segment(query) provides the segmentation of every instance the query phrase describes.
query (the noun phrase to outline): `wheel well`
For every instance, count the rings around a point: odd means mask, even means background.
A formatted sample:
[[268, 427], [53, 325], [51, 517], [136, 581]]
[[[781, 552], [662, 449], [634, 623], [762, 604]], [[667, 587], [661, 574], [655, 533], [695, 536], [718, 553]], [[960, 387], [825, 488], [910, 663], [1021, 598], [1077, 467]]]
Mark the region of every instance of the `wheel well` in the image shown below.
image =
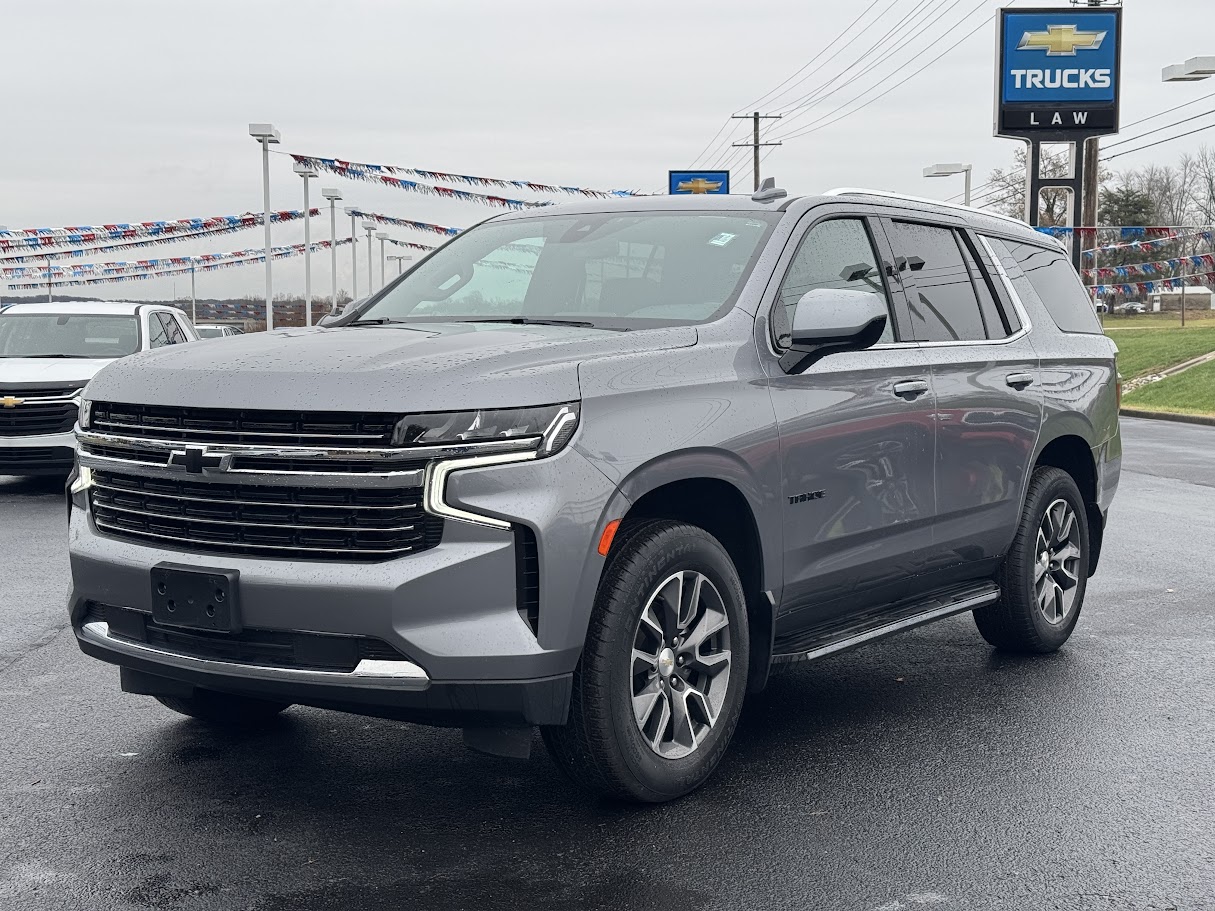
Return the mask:
[[1055, 467], [1067, 472], [1077, 484], [1085, 504], [1089, 528], [1090, 547], [1089, 576], [1095, 572], [1100, 556], [1104, 525], [1098, 502], [1096, 469], [1091, 450], [1083, 438], [1072, 435], [1065, 435], [1052, 440], [1039, 454], [1036, 465]]
[[767, 678], [771, 652], [773, 610], [762, 590], [763, 552], [755, 517], [744, 495], [729, 482], [711, 478], [696, 478], [676, 481], [651, 490], [640, 498], [627, 513], [626, 520], [646, 518], [663, 518], [684, 522], [703, 529], [715, 537], [727, 551], [739, 575], [746, 599], [750, 645], [750, 669], [748, 689], [753, 692], [763, 688]]

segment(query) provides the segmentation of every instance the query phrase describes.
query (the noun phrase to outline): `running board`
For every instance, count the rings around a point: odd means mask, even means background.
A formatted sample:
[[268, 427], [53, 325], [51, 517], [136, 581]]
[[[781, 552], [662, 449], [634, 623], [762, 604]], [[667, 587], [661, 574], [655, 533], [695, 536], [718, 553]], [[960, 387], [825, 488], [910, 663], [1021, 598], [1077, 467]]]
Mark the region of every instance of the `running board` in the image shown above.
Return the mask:
[[853, 649], [870, 642], [941, 619], [991, 604], [1000, 598], [1000, 589], [993, 581], [941, 593], [926, 600], [899, 607], [892, 607], [850, 622], [845, 626], [838, 625], [806, 631], [775, 641], [772, 663], [777, 664], [813, 660]]

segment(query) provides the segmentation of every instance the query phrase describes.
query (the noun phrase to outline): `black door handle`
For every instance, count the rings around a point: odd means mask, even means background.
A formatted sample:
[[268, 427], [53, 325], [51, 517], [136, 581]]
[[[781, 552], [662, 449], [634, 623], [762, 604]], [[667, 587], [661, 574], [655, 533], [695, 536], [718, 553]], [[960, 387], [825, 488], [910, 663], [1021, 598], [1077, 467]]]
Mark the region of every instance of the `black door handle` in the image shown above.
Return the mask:
[[920, 380], [905, 380], [894, 383], [893, 390], [895, 395], [909, 399], [913, 399], [928, 391], [929, 385], [926, 381]]

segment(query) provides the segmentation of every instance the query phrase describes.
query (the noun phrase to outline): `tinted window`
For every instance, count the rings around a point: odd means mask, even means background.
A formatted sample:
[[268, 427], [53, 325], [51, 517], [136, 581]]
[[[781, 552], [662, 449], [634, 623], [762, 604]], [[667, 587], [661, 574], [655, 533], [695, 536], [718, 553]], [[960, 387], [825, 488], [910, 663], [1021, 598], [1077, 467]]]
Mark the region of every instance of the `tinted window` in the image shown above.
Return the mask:
[[163, 322], [170, 344], [180, 344], [187, 342], [187, 337], [177, 319], [171, 314], [161, 312], [160, 316]]
[[[878, 257], [864, 222], [859, 219], [835, 219], [816, 224], [803, 239], [781, 285], [772, 315], [773, 333], [778, 347], [788, 347], [791, 341], [791, 329], [794, 309], [803, 295], [816, 289], [842, 289], [870, 293], [881, 298], [889, 311], [889, 299], [883, 280]], [[893, 341], [893, 319], [889, 317], [880, 342]]]
[[130, 315], [10, 314], [0, 316], [0, 357], [47, 357], [114, 358], [133, 353], [139, 349], [139, 331], [136, 316]]
[[956, 235], [952, 229], [905, 222], [895, 222], [893, 241], [901, 266], [904, 256], [908, 261], [903, 273], [906, 282], [914, 336], [917, 341], [939, 342], [984, 340], [988, 338], [976, 293]]
[[158, 348], [169, 344], [169, 340], [158, 313], [153, 313], [148, 317], [149, 337], [149, 348]]
[[492, 220], [458, 235], [398, 280], [361, 316], [366, 319], [480, 321], [520, 318], [585, 321], [597, 327], [629, 329], [702, 322], [721, 314], [733, 303], [779, 214], [714, 212], [692, 214], [661, 212], [538, 216]]
[[[1067, 257], [1062, 251], [1019, 242], [1002, 241], [1017, 268], [1005, 267], [1015, 288], [1022, 299], [1038, 299], [1046, 309], [1059, 329], [1065, 332], [1101, 334], [1102, 330], [1089, 295]], [[1025, 291], [1021, 289], [1026, 285], [1031, 287]]]
[[981, 313], [988, 338], [993, 339], [1005, 338], [1013, 331], [1004, 319], [989, 278], [981, 268], [965, 238], [959, 236], [963, 256], [971, 276], [977, 295]]
[[[1016, 309], [1007, 298], [1007, 288], [1003, 281], [998, 278], [999, 273], [997, 267], [984, 244], [980, 243], [975, 248], [994, 288], [1000, 288], [997, 298], [1004, 324], [1010, 335], [1022, 329], [1021, 321]], [[987, 243], [992, 243], [992, 238], [982, 238]]]

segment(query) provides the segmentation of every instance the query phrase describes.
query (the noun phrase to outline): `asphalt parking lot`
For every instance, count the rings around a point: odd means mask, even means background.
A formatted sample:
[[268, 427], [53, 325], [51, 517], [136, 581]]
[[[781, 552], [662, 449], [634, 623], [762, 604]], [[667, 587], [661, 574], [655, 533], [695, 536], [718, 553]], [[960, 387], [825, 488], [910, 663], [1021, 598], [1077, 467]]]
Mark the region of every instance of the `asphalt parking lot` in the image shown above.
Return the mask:
[[1215, 428], [1126, 419], [1124, 473], [1101, 563], [1073, 640], [1058, 654], [1034, 660], [1001, 656], [986, 646], [966, 615], [782, 675], [747, 708], [730, 753], [707, 788], [673, 805], [639, 809], [588, 799], [565, 782], [539, 746], [528, 763], [496, 760], [466, 751], [457, 733], [295, 707], [271, 730], [255, 734], [218, 734], [118, 688], [116, 669], [81, 656], [66, 625], [65, 511], [59, 484], [0, 478], [0, 909], [231, 909], [333, 911], [380, 909], [801, 909], [891, 911], [926, 909], [1215, 909], [1215, 610], [1210, 571], [1215, 543]]

